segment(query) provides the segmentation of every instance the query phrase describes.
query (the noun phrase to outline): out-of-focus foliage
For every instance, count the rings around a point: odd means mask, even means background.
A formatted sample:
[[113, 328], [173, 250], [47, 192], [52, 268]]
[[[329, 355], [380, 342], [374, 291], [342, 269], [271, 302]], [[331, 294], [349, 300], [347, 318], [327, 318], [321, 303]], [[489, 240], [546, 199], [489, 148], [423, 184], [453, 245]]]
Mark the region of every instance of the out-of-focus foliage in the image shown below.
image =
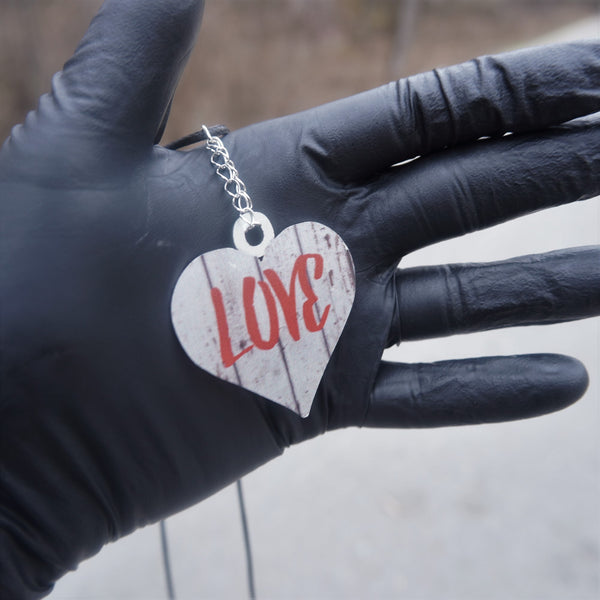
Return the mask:
[[[233, 128], [255, 121], [292, 112], [384, 83], [397, 77], [502, 49], [597, 11], [597, 0], [402, 0], [207, 0], [202, 34], [175, 99], [166, 139], [172, 139], [199, 127], [202, 122], [222, 122]], [[50, 88], [51, 76], [67, 60], [102, 1], [98, 0], [0, 0], [0, 140], [8, 136], [12, 124], [23, 120], [27, 111], [36, 106], [38, 96]]]

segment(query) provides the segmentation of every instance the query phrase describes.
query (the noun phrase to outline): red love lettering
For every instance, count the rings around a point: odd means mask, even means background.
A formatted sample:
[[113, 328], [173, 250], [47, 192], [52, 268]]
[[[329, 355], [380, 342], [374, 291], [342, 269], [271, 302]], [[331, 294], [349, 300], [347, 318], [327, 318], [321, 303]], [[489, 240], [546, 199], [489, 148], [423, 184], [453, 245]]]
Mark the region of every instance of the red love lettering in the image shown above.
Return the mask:
[[247, 328], [251, 339], [257, 348], [263, 350], [268, 350], [275, 346], [279, 339], [279, 323], [275, 301], [272, 293], [267, 284], [263, 281], [259, 281], [258, 284], [263, 293], [266, 303], [269, 319], [270, 336], [268, 340], [264, 341], [261, 336], [254, 306], [254, 294], [256, 283], [254, 277], [245, 277], [243, 281], [243, 301]]
[[308, 331], [315, 332], [323, 329], [330, 309], [330, 304], [325, 308], [320, 323], [316, 322], [313, 309], [318, 299], [312, 288], [308, 275], [308, 261], [312, 258], [315, 262], [314, 278], [317, 280], [321, 278], [323, 273], [323, 257], [319, 254], [304, 254], [297, 258], [293, 268], [288, 293], [275, 270], [267, 269], [263, 273], [273, 289], [281, 306], [291, 337], [296, 341], [300, 339], [300, 335], [296, 311], [296, 301], [295, 284], [298, 279], [301, 288], [306, 297], [303, 307], [303, 316]]
[[219, 288], [211, 288], [211, 296], [215, 310], [218, 330], [222, 361], [226, 368], [232, 366], [236, 361], [253, 348], [252, 344], [248, 346], [238, 354], [234, 356], [232, 349], [228, 323], [223, 301], [223, 297]]
[[270, 350], [279, 342], [279, 322], [274, 293], [281, 307], [288, 330], [293, 340], [297, 341], [301, 338], [296, 309], [296, 281], [307, 300], [303, 301], [302, 312], [306, 329], [310, 332], [316, 332], [324, 329], [331, 307], [330, 303], [324, 308], [322, 316], [318, 322], [315, 313], [318, 298], [311, 286], [308, 265], [310, 260], [314, 261], [313, 279], [318, 280], [323, 276], [324, 258], [319, 254], [303, 254], [296, 259], [287, 289], [274, 269], [265, 269], [264, 274], [267, 281], [257, 281], [263, 294], [269, 318], [269, 339], [262, 339], [254, 304], [256, 281], [254, 277], [244, 277], [242, 287], [242, 291], [246, 328], [253, 344], [246, 347], [239, 353], [234, 356], [229, 332], [229, 328], [221, 291], [216, 287], [211, 289], [211, 296], [215, 310], [222, 361], [226, 368], [231, 366], [245, 354], [255, 347], [262, 350]]
[[[312, 258], [315, 262], [314, 278], [317, 280], [321, 278], [323, 273], [323, 257], [319, 254], [307, 254], [299, 257], [296, 262], [294, 269], [298, 268], [299, 278], [301, 287], [307, 299], [303, 306], [303, 314], [305, 323], [308, 330], [312, 332], [316, 332], [323, 329], [329, 313], [331, 305], [327, 305], [324, 310], [321, 320], [318, 324], [315, 319], [313, 308], [318, 299], [311, 286], [308, 276], [308, 260]], [[300, 260], [304, 258], [304, 269], [300, 269]]]

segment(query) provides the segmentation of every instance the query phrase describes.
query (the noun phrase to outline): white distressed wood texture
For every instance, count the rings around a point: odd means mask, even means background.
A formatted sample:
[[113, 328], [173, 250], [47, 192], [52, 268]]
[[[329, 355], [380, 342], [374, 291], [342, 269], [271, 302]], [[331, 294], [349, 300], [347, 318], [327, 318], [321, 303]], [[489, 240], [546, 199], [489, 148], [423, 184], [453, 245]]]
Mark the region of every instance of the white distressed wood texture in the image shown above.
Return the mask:
[[[206, 253], [193, 260], [182, 273], [174, 289], [171, 307], [173, 325], [181, 345], [194, 363], [217, 377], [240, 386], [288, 408], [304, 417], [308, 415], [322, 375], [344, 327], [353, 303], [355, 291], [354, 267], [350, 253], [340, 236], [324, 225], [313, 222], [305, 222], [287, 228], [270, 243], [262, 259], [258, 259], [231, 248], [224, 248]], [[293, 269], [297, 259], [306, 254], [317, 254], [323, 257], [323, 275], [315, 278], [315, 259], [308, 260], [305, 269], [312, 290], [318, 299], [311, 310], [319, 323], [327, 306], [331, 306], [322, 330], [308, 331], [303, 314], [303, 306], [308, 299], [297, 279], [295, 283], [296, 316], [300, 335], [299, 341], [292, 338], [279, 300], [271, 287], [276, 306], [279, 329], [278, 341], [271, 349], [263, 350], [255, 346], [230, 366], [224, 366], [215, 306], [211, 297], [211, 288], [218, 288], [222, 294], [233, 355], [253, 344], [248, 331], [243, 300], [243, 279], [252, 276], [257, 282], [253, 304], [262, 340], [270, 338], [269, 317], [265, 297], [257, 281], [266, 281], [264, 273], [268, 268], [276, 272], [288, 294]]]

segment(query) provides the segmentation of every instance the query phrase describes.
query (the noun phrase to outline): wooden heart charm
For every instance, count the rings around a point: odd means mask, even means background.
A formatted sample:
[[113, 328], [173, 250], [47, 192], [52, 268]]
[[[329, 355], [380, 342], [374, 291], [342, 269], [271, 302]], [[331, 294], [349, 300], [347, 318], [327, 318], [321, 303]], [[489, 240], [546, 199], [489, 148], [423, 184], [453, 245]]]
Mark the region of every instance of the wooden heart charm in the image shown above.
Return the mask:
[[324, 225], [313, 222], [305, 222], [287, 228], [268, 244], [263, 258], [259, 259], [231, 248], [224, 248], [205, 253], [192, 261], [181, 274], [174, 289], [171, 306], [172, 320], [176, 334], [183, 348], [195, 364], [212, 374], [289, 408], [303, 417], [307, 416], [321, 378], [344, 327], [353, 303], [355, 291], [354, 267], [350, 253], [340, 236]]

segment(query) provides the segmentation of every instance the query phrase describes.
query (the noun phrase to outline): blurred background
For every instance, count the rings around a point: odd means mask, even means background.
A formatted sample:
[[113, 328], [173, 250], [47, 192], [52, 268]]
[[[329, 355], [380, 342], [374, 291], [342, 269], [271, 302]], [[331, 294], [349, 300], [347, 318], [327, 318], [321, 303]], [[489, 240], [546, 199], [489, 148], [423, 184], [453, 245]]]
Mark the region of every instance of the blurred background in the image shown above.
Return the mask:
[[[226, 123], [232, 128], [296, 111], [382, 84], [400, 77], [514, 46], [566, 24], [594, 14], [599, 0], [208, 0], [202, 33], [179, 88], [165, 140], [169, 141], [199, 128], [201, 123]], [[27, 111], [36, 106], [38, 96], [49, 89], [50, 78], [73, 52], [101, 0], [0, 0], [0, 138], [4, 140], [13, 124], [22, 121]]]
[[[259, 598], [394, 598], [428, 600], [524, 599], [597, 600], [600, 596], [600, 324], [599, 318], [576, 323], [515, 329], [405, 344], [386, 353], [386, 359], [414, 362], [483, 355], [552, 352], [571, 354], [585, 363], [592, 377], [588, 393], [578, 404], [560, 413], [517, 423], [423, 431], [340, 431], [288, 450], [283, 456], [244, 479]], [[176, 96], [164, 141], [169, 142], [206, 124], [224, 123], [232, 129], [352, 94], [403, 76], [476, 56], [555, 40], [600, 37], [600, 2], [591, 0], [208, 0], [201, 35]], [[97, 0], [0, 0], [0, 139], [4, 139], [50, 86], [50, 78], [71, 54], [101, 2]], [[247, 598], [243, 545], [235, 489], [231, 487], [167, 521], [177, 598]], [[414, 253], [402, 265], [494, 260], [557, 248], [600, 243], [600, 210], [597, 200], [553, 209]], [[158, 528], [154, 525], [111, 545], [58, 583], [53, 600], [166, 598]]]

